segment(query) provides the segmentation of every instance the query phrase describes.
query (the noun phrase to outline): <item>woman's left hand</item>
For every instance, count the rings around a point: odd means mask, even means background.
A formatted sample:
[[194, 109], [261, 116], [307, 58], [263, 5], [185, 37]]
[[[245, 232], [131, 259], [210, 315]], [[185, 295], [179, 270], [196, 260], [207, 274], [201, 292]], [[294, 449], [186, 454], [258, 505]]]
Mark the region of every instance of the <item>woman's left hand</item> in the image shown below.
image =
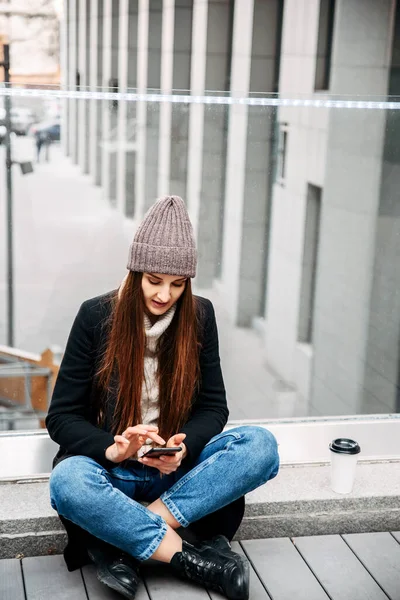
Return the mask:
[[182, 447], [182, 451], [171, 456], [162, 456], [159, 458], [146, 458], [144, 457], [137, 460], [147, 466], [157, 468], [162, 473], [167, 475], [177, 470], [180, 466], [187, 453], [187, 449], [183, 441], [186, 437], [186, 434], [176, 434], [167, 441], [166, 447]]

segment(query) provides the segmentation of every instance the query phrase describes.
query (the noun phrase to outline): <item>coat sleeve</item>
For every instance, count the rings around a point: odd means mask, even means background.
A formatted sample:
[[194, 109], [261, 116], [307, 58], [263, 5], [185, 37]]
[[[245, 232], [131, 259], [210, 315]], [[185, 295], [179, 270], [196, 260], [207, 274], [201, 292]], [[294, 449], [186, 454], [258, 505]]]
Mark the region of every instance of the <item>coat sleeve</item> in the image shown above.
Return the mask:
[[202, 349], [200, 353], [200, 361], [201, 379], [199, 392], [193, 406], [189, 420], [180, 431], [187, 436], [184, 442], [187, 448], [190, 460], [195, 460], [209, 440], [217, 434], [221, 433], [227, 421], [229, 413], [227, 405], [225, 389], [220, 363], [218, 333], [214, 309], [211, 302], [207, 300], [207, 316], [204, 331]]
[[46, 425], [51, 438], [70, 454], [87, 456], [93, 459], [104, 467], [116, 466], [105, 458], [105, 450], [114, 443], [113, 435], [90, 423], [87, 418], [88, 413], [94, 365], [93, 338], [93, 330], [91, 326], [89, 310], [87, 303], [83, 303], [74, 321], [68, 340], [54, 390], [46, 421]]

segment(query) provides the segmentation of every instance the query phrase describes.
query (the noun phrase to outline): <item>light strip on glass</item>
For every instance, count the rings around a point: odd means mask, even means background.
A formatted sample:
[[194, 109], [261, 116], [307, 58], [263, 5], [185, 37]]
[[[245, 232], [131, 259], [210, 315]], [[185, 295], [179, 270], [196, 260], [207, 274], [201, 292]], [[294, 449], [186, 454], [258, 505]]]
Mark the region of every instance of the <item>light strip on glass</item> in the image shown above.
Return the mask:
[[272, 98], [265, 97], [259, 98], [227, 96], [210, 96], [146, 93], [148, 94], [140, 94], [129, 92], [75, 91], [14, 88], [0, 88], [0, 96], [48, 98], [59, 99], [87, 99], [107, 101], [145, 102], [160, 103], [226, 105], [238, 105], [272, 107], [302, 107], [325, 108], [367, 109], [382, 110], [395, 110], [400, 109], [400, 101], [385, 101], [332, 99], [328, 100], [313, 98]]

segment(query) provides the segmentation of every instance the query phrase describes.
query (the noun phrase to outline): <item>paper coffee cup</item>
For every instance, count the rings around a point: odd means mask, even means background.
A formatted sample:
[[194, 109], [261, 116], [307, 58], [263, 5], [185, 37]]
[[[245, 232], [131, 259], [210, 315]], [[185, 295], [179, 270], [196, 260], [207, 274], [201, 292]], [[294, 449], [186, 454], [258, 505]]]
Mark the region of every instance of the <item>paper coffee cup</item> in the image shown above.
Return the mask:
[[331, 488], [334, 492], [342, 494], [347, 494], [351, 492], [353, 487], [358, 456], [361, 450], [359, 445], [356, 441], [346, 438], [339, 438], [332, 441], [329, 447], [331, 451]]

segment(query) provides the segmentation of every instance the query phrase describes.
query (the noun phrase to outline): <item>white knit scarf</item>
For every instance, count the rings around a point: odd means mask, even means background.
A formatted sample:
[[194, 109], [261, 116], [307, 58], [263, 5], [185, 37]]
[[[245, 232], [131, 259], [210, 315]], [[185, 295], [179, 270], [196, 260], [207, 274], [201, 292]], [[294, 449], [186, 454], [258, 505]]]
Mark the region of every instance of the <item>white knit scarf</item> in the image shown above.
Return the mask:
[[146, 343], [144, 362], [144, 376], [142, 388], [142, 397], [141, 401], [142, 407], [142, 423], [147, 424], [157, 425], [159, 414], [159, 386], [157, 377], [158, 365], [157, 347], [160, 338], [170, 325], [174, 316], [176, 309], [175, 303], [169, 310], [158, 318], [156, 322], [152, 325], [149, 317], [145, 314], [144, 319]]

